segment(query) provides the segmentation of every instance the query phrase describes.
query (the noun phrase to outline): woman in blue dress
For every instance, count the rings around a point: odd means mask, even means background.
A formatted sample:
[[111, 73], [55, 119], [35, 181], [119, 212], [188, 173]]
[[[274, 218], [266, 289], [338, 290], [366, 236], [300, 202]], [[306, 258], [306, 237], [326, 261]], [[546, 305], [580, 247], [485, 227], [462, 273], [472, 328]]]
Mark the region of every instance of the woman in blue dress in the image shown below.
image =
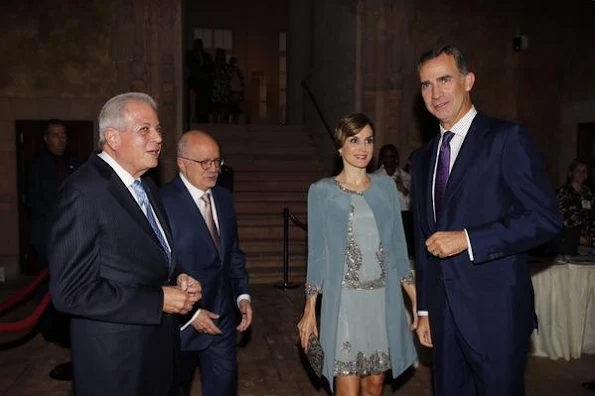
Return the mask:
[[[298, 325], [302, 347], [307, 350], [311, 333], [319, 336], [324, 353], [323, 374], [329, 381], [331, 389], [336, 388], [336, 395], [381, 395], [387, 370], [392, 370], [393, 377], [397, 377], [415, 362], [416, 356], [411, 330], [415, 328], [417, 321], [416, 297], [413, 275], [410, 269], [397, 192], [392, 179], [386, 175], [366, 173], [366, 169], [372, 158], [374, 150], [374, 129], [372, 121], [364, 114], [353, 114], [341, 120], [335, 130], [335, 143], [343, 162], [343, 171], [335, 177], [321, 180], [311, 185], [308, 196], [308, 261], [305, 312]], [[405, 308], [401, 286], [411, 300], [413, 321], [411, 325]], [[316, 321], [315, 306], [319, 293], [322, 297], [320, 336]]]

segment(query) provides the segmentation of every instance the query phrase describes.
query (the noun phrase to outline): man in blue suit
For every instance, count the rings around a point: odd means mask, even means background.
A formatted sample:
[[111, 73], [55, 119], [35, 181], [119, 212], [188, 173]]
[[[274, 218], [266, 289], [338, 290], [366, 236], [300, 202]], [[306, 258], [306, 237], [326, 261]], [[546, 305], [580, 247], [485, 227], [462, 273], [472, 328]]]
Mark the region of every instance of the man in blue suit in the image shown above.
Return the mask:
[[[206, 133], [199, 131], [189, 131], [182, 136], [178, 144], [178, 158], [179, 176], [161, 189], [161, 195], [172, 229], [178, 262], [184, 270], [203, 284], [203, 298], [199, 309], [186, 320], [181, 332], [182, 360], [181, 369], [182, 395], [189, 395], [196, 367], [200, 365], [202, 388], [202, 394], [206, 396], [237, 396], [238, 380], [237, 355], [237, 331], [247, 331], [252, 321], [252, 312], [245, 256], [239, 247], [235, 207], [231, 192], [223, 187], [216, 185], [223, 162], [217, 142]], [[238, 307], [242, 317], [241, 322], [237, 325]]]
[[501, 396], [524, 395], [524, 372], [531, 333], [536, 325], [533, 291], [527, 260], [527, 251], [552, 239], [560, 231], [561, 223], [553, 190], [548, 180], [544, 164], [530, 134], [519, 125], [491, 118], [476, 111], [469, 96], [475, 79], [460, 51], [452, 46], [432, 49], [422, 56], [418, 65], [422, 95], [427, 108], [440, 122], [440, 133], [416, 154], [413, 160], [412, 199], [416, 236], [419, 323], [417, 333], [422, 345], [434, 348], [434, 390], [436, 395], [460, 396], [475, 395]]
[[99, 115], [99, 145], [103, 151], [91, 155], [88, 161], [66, 179], [59, 190], [49, 224], [47, 245], [51, 296], [56, 309], [72, 316], [71, 326], [74, 393], [78, 396], [179, 396], [179, 385], [177, 365], [180, 348], [176, 315], [188, 313], [200, 298], [200, 283], [177, 269], [170, 228], [155, 185], [144, 173], [157, 166], [162, 144], [161, 128], [155, 100], [145, 93], [130, 92], [115, 96], [106, 102]]

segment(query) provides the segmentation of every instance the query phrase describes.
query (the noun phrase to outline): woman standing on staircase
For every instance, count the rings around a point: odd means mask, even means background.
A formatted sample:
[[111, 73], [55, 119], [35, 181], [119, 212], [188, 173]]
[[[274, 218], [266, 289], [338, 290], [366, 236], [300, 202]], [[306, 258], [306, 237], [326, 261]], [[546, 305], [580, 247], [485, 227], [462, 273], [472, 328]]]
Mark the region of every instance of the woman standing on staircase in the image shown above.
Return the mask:
[[[386, 175], [368, 174], [366, 170], [374, 151], [374, 127], [370, 119], [362, 114], [353, 114], [341, 120], [335, 130], [335, 143], [343, 162], [343, 170], [337, 177], [319, 180], [310, 187], [308, 198], [308, 261], [305, 312], [298, 325], [302, 347], [308, 350], [311, 335], [318, 336], [315, 309], [318, 294], [323, 294], [320, 330], [320, 343], [324, 352], [322, 373], [329, 381], [332, 390], [334, 376], [337, 395], [382, 395], [386, 370], [391, 370], [395, 378], [415, 362], [416, 356], [411, 330], [417, 325], [415, 287], [409, 264], [397, 193], [392, 179]], [[400, 286], [404, 288], [412, 302], [413, 324], [409, 325]]]

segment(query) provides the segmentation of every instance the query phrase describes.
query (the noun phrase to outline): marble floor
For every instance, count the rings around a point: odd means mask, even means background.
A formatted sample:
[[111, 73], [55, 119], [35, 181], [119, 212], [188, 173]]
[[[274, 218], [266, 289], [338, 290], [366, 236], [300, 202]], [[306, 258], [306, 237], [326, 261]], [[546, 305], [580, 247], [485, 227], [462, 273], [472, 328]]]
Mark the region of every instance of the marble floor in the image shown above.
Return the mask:
[[[297, 346], [296, 325], [303, 307], [303, 292], [298, 289], [283, 291], [268, 285], [254, 285], [252, 289], [253, 302], [255, 309], [255, 319], [252, 330], [246, 338], [239, 338], [240, 396], [272, 396], [327, 395], [326, 388], [311, 376]], [[68, 360], [69, 351], [52, 344], [47, 344], [39, 334], [0, 335], [0, 396], [55, 396], [72, 394], [71, 383], [54, 381], [47, 376], [53, 366]], [[527, 370], [527, 394], [531, 396], [567, 396], [595, 395], [595, 392], [582, 389], [580, 385], [584, 380], [595, 379], [595, 355], [589, 355], [577, 360], [567, 361], [553, 361], [541, 358], [530, 358]], [[400, 378], [386, 385], [385, 395], [431, 395], [431, 370], [422, 363], [416, 369], [412, 369]], [[31, 304], [26, 304], [21, 308], [0, 317], [0, 322], [13, 321], [31, 311]], [[20, 286], [16, 284], [0, 284], [0, 302], [4, 300]], [[192, 395], [201, 395], [198, 375]]]

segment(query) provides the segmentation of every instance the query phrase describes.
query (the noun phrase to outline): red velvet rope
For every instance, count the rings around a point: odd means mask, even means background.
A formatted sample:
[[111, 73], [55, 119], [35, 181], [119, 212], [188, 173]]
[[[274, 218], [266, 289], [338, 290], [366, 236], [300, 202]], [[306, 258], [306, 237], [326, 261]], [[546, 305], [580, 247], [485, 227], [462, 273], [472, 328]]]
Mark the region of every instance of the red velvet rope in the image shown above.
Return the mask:
[[45, 281], [49, 274], [48, 269], [45, 269], [26, 287], [22, 290], [13, 296], [8, 300], [4, 302], [0, 303], [0, 314], [4, 313], [7, 310], [18, 304], [29, 296]]
[[0, 334], [9, 333], [22, 332], [31, 328], [37, 324], [42, 314], [43, 314], [51, 300], [49, 292], [46, 292], [41, 302], [30, 316], [20, 321], [11, 323], [0, 323]]
[[[19, 321], [11, 323], [0, 323], [0, 334], [8, 333], [21, 332], [27, 330], [36, 325], [49, 304], [51, 300], [50, 293], [46, 292], [43, 298], [29, 317]], [[0, 303], [0, 315], [9, 309], [15, 306], [33, 294], [48, 277], [49, 271], [45, 269], [26, 287], [13, 296], [7, 301]]]

